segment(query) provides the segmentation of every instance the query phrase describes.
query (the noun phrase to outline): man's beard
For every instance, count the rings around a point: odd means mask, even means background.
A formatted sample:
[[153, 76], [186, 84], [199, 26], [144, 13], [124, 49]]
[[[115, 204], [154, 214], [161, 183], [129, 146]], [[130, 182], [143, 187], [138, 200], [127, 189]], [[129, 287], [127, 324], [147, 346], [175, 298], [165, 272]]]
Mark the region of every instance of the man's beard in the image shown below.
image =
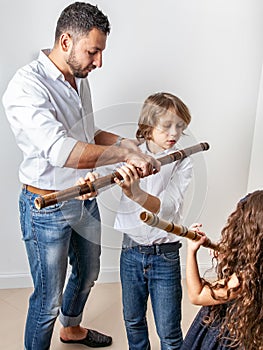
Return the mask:
[[74, 77], [81, 78], [86, 78], [89, 72], [85, 70], [82, 69], [81, 66], [76, 59], [75, 52], [73, 49], [70, 53], [69, 57], [67, 61], [67, 63], [69, 66], [71, 70]]

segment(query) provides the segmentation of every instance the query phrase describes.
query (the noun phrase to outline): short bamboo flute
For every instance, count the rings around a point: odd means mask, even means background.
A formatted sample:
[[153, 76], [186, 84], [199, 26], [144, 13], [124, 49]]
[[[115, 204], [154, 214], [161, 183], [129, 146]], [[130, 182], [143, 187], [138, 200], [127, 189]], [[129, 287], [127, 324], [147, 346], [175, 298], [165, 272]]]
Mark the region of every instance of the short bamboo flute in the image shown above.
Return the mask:
[[[145, 212], [141, 212], [140, 217], [141, 220], [148, 225], [153, 227], [157, 227], [167, 232], [172, 233], [176, 235], [181, 237], [185, 237], [192, 240], [199, 240], [202, 236], [197, 232], [193, 230], [189, 230], [186, 226], [181, 225], [177, 225], [172, 222], [166, 221], [158, 217], [155, 213]], [[217, 244], [213, 243], [208, 237], [205, 242], [203, 244], [204, 247], [213, 249], [214, 250], [218, 250], [218, 248]]]

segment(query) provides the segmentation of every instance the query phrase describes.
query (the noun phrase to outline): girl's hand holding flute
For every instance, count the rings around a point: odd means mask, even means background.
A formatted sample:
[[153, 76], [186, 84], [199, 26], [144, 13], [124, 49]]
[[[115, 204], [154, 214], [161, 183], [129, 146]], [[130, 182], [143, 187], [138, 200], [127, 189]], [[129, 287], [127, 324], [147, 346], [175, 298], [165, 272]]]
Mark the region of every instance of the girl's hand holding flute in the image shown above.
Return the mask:
[[188, 252], [197, 252], [199, 249], [201, 245], [203, 245], [207, 238], [206, 234], [202, 231], [200, 229], [202, 226], [202, 224], [198, 223], [193, 223], [189, 228], [189, 230], [195, 231], [198, 235], [202, 236], [200, 239], [196, 240], [190, 240], [192, 239], [187, 240], [188, 244], [187, 243], [188, 248]]

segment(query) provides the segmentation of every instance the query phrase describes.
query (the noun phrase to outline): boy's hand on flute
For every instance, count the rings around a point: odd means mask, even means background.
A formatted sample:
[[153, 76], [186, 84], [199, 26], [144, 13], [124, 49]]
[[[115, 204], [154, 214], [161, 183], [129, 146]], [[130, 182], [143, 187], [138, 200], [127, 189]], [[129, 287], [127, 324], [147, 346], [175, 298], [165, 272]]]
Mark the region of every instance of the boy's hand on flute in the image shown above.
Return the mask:
[[157, 213], [160, 208], [160, 199], [148, 193], [141, 189], [140, 184], [140, 176], [138, 173], [137, 168], [129, 164], [127, 164], [116, 170], [122, 176], [122, 180], [118, 179], [118, 177], [115, 177], [114, 180], [121, 188], [124, 194], [129, 198], [140, 205], [140, 206], [153, 213]]
[[124, 193], [128, 198], [133, 199], [138, 195], [139, 195], [141, 191], [139, 183], [140, 183], [140, 177], [135, 167], [129, 164], [127, 164], [117, 169], [117, 172], [122, 176], [122, 180], [120, 180], [116, 177], [115, 176], [114, 180], [122, 189]]
[[[87, 182], [87, 181], [91, 182], [95, 181], [99, 177], [98, 173], [94, 172], [88, 172], [85, 177], [86, 178], [80, 177], [75, 184], [76, 185], [81, 185]], [[76, 197], [76, 199], [80, 200], [84, 200], [97, 196], [97, 192], [95, 191], [96, 192], [92, 192]]]

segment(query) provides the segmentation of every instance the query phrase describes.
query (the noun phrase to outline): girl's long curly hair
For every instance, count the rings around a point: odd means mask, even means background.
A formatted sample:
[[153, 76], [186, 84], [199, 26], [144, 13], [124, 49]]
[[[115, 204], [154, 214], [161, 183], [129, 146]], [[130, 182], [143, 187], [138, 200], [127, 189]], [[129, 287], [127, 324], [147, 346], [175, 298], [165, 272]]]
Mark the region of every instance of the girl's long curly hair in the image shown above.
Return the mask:
[[239, 349], [252, 350], [263, 350], [263, 190], [258, 190], [249, 194], [238, 203], [236, 209], [229, 217], [226, 225], [223, 229], [221, 234], [222, 236], [219, 245], [219, 250], [220, 254], [217, 265], [217, 276], [219, 280], [223, 280], [224, 284], [212, 284], [207, 281], [203, 283], [209, 286], [212, 296], [216, 298], [213, 292], [215, 289], [224, 288], [232, 275], [236, 274], [240, 284], [236, 289], [238, 296], [229, 303], [212, 306], [210, 316], [206, 322], [210, 324], [217, 319], [223, 310], [226, 309], [225, 316], [221, 324], [220, 333], [220, 338], [224, 337], [225, 330], [228, 329], [231, 337], [231, 345]]

